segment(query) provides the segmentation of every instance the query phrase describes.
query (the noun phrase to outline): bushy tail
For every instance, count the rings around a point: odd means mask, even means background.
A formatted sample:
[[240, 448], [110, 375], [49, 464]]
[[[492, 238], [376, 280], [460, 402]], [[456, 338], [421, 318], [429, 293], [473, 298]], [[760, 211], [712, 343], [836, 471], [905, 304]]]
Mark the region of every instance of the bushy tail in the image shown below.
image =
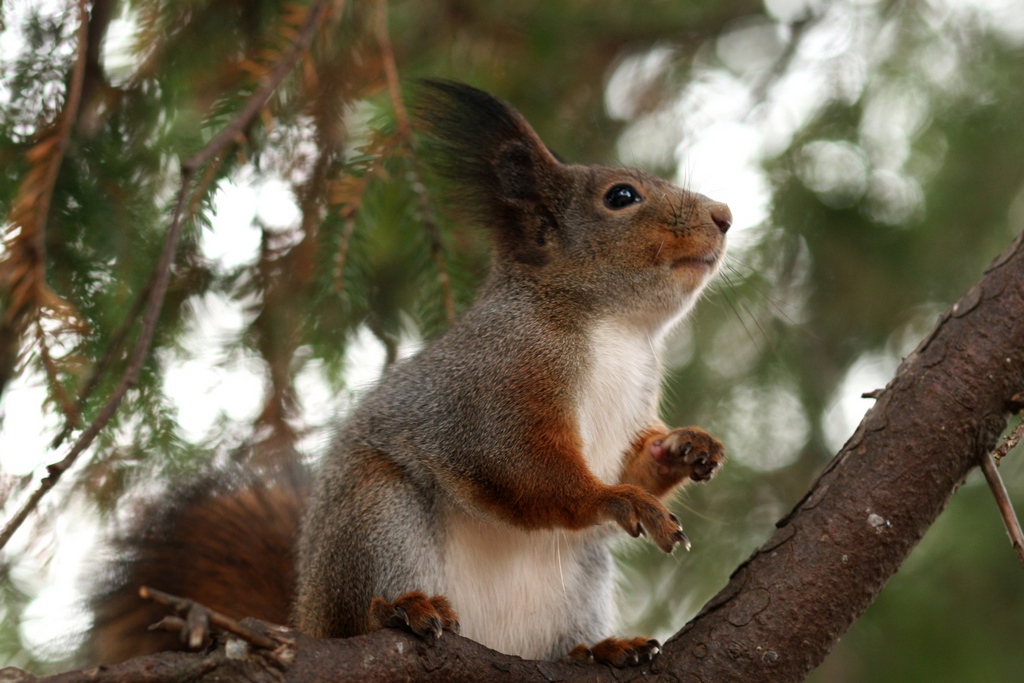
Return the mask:
[[248, 616], [280, 624], [289, 623], [295, 585], [294, 549], [309, 490], [309, 476], [301, 466], [296, 464], [259, 473], [237, 466], [172, 490], [158, 501], [145, 507], [127, 532], [120, 533], [111, 543], [114, 559], [98, 580], [90, 602], [95, 621], [83, 654], [94, 663], [114, 664], [135, 656], [183, 647], [175, 634], [146, 629], [168, 614], [166, 608], [138, 598], [138, 588], [143, 585], [192, 599], [238, 620]]

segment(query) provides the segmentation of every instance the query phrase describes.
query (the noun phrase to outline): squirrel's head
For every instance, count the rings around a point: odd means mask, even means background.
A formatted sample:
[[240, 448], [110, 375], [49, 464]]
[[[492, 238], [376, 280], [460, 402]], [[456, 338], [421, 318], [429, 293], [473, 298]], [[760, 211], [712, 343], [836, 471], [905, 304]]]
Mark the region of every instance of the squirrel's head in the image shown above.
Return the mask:
[[725, 235], [733, 219], [727, 206], [636, 169], [565, 163], [556, 158], [519, 113], [505, 103], [480, 90], [451, 81], [422, 81], [414, 111], [419, 125], [428, 134], [436, 168], [452, 185], [457, 204], [491, 229], [496, 243], [495, 269], [525, 282], [536, 283], [545, 296], [568, 295], [583, 310], [634, 318], [639, 322], [657, 328], [687, 310], [720, 266], [725, 250]]

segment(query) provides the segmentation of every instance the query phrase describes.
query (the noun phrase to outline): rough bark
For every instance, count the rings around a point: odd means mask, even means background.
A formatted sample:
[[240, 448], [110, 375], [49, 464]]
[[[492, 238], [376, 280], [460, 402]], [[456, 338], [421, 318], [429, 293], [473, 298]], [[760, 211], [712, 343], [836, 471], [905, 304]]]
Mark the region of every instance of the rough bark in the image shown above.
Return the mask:
[[[633, 680], [782, 682], [803, 680], [886, 584], [983, 454], [992, 450], [1012, 411], [1021, 409], [1020, 393], [1024, 388], [1024, 236], [1023, 232], [902, 364], [856, 432], [791, 513], [778, 522], [775, 534], [734, 572], [728, 585], [665, 646], [663, 654], [649, 665], [618, 671], [604, 667], [526, 661], [494, 652], [465, 639], [447, 635], [434, 648], [392, 630], [345, 640], [311, 640], [289, 632], [294, 644], [275, 656], [249, 648], [219, 646], [204, 654], [167, 654], [133, 660], [119, 666], [25, 681], [176, 681], [180, 680], [375, 681], [618, 681]], [[20, 681], [21, 671], [3, 670], [0, 681]]]

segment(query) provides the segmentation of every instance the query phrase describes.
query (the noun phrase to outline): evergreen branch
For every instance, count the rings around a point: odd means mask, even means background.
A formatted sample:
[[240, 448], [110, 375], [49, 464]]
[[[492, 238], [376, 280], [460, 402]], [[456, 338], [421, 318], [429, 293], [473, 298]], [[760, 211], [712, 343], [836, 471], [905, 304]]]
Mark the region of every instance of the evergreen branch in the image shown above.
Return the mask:
[[412, 189], [417, 194], [422, 224], [427, 236], [438, 273], [438, 280], [441, 287], [447, 321], [449, 325], [454, 324], [456, 315], [453, 295], [450, 278], [447, 269], [438, 221], [425, 186], [420, 177], [415, 158], [409, 157], [409, 172]]
[[[119, 327], [115, 330], [99, 362], [94, 365], [92, 371], [79, 393], [70, 416], [77, 416], [79, 420], [68, 420], [60, 432], [51, 442], [51, 448], [58, 448], [75, 428], [79, 428], [80, 417], [86, 403], [113, 363], [114, 358], [119, 354], [129, 333], [134, 326], [145, 306], [153, 289], [155, 281], [159, 275], [159, 271], [154, 271], [147, 283], [136, 299]], [[188, 205], [186, 221], [194, 217], [198, 212], [200, 199], [208, 190], [223, 159], [222, 153], [207, 169], [193, 193], [193, 199]]]
[[448, 274], [438, 222], [434, 213], [424, 184], [419, 173], [412, 144], [411, 127], [402, 96], [395, 58], [389, 35], [387, 8], [387, 0], [377, 0], [377, 39], [381, 52], [387, 86], [394, 111], [399, 134], [403, 141], [410, 148], [409, 169], [409, 177], [413, 191], [416, 193], [422, 222], [438, 272], [438, 280], [442, 291], [447, 322], [451, 326], [455, 321], [455, 308], [450, 278]]
[[216, 136], [201, 150], [183, 164], [183, 170], [194, 172], [233, 142], [248, 128], [266, 105], [272, 95], [284, 79], [292, 70], [303, 53], [308, 49], [317, 28], [326, 15], [329, 0], [316, 0], [309, 10], [306, 21], [292, 46], [277, 65], [271, 75], [251, 97], [241, 112]]
[[[94, 365], [91, 373], [80, 391], [75, 404], [75, 413], [80, 414], [91, 395], [112, 365], [115, 358], [120, 352], [129, 333], [137, 321], [152, 290], [154, 282], [159, 273], [154, 272], [144, 288], [139, 294], [125, 318], [112, 336], [100, 361]], [[190, 219], [198, 213], [200, 203], [215, 179], [224, 157], [222, 149], [217, 155], [213, 163], [206, 168], [189, 202], [186, 221]], [[51, 448], [58, 448], [79, 424], [66, 422], [61, 431], [51, 442]], [[155, 11], [159, 9], [159, 5], [145, 7], [150, 11], [140, 28], [142, 32], [155, 26], [159, 16]], [[155, 42], [158, 38], [154, 35], [150, 42]], [[263, 73], [267, 70], [260, 68]]]
[[63, 108], [52, 124], [40, 132], [37, 143], [25, 153], [30, 167], [13, 202], [6, 231], [9, 240], [6, 254], [0, 261], [0, 284], [7, 300], [0, 328], [0, 396], [15, 373], [22, 338], [39, 306], [46, 284], [45, 230], [55, 185], [79, 109], [87, 59], [89, 18], [87, 0], [78, 0], [79, 24], [77, 35], [77, 55]]
[[376, 31], [378, 44], [380, 48], [386, 83], [396, 118], [399, 133], [407, 140], [411, 134], [411, 127], [402, 96], [394, 53], [390, 40], [388, 21], [388, 9], [387, 0], [377, 0]]
[[[267, 231], [263, 233], [260, 260], [256, 267], [255, 285], [260, 294], [263, 309], [253, 322], [250, 329], [257, 339], [257, 348], [267, 367], [269, 383], [266, 387], [263, 407], [254, 423], [255, 438], [241, 450], [250, 463], [273, 465], [282, 457], [293, 457], [298, 434], [291, 422], [297, 414], [298, 401], [294, 383], [295, 357], [303, 324], [303, 314], [300, 308], [281, 304], [288, 300], [307, 300], [320, 237], [319, 228], [323, 220], [323, 207], [328, 181], [328, 171], [339, 152], [339, 146], [327, 141], [338, 137], [325, 133], [324, 126], [337, 124], [333, 120], [317, 117], [317, 131], [320, 144], [316, 160], [307, 178], [297, 192], [301, 213], [300, 227], [301, 239], [283, 254], [269, 246]], [[337, 94], [321, 90], [317, 97], [331, 97]]]
[[139, 8], [137, 12], [137, 27], [132, 51], [139, 60], [139, 65], [128, 84], [128, 89], [133, 89], [155, 72], [166, 47], [168, 37], [160, 23], [161, 14], [164, 9], [163, 3], [152, 0], [146, 0], [139, 3]]
[[101, 48], [113, 17], [115, 0], [92, 0], [87, 36], [87, 42], [81, 98], [78, 115], [77, 128], [87, 135], [94, 134], [99, 127], [101, 120], [111, 108], [112, 100], [118, 90], [111, 85], [105, 73], [101, 52]]
[[[306, 23], [293, 46], [274, 71], [272, 78], [265, 82], [236, 117], [200, 151], [182, 163], [181, 183], [172, 220], [156, 270], [156, 275], [148, 299], [139, 335], [119, 384], [104, 406], [61, 461], [47, 467], [47, 475], [20, 510], [4, 527], [0, 535], [0, 550], [4, 547], [16, 531], [49, 490], [55, 486], [63, 473], [69, 469], [111, 419], [128, 390], [136, 384], [144, 362], [148, 355], [169, 282], [171, 266], [176, 253], [193, 177], [200, 168], [231, 145], [242, 131], [249, 126], [307, 48], [328, 6], [328, 0], [318, 0], [310, 10]], [[84, 15], [80, 34], [83, 41], [86, 21], [84, 12], [85, 0], [79, 0]], [[80, 56], [84, 54], [84, 49], [80, 47]]]
[[[89, 398], [110, 367], [116, 355], [119, 354], [129, 333], [143, 310], [159, 273], [154, 272], [125, 317], [121, 324], [113, 334], [100, 361], [94, 365], [91, 373], [80, 391], [75, 404], [76, 411], [80, 414]], [[51, 442], [51, 448], [57, 449], [78, 425], [68, 421], [62, 430]]]
[[343, 228], [338, 248], [335, 255], [335, 260], [333, 273], [333, 277], [335, 293], [340, 296], [344, 290], [343, 274], [347, 259], [347, 255], [350, 242], [356, 226], [355, 218], [350, 214], [344, 218]]
[[62, 460], [47, 467], [47, 474], [25, 504], [0, 532], [0, 549], [2, 549], [47, 492], [55, 486], [63, 473], [72, 466], [79, 456], [92, 442], [113, 416], [121, 401], [130, 387], [135, 385], [150, 347], [170, 276], [170, 266], [176, 252], [181, 230], [183, 210], [188, 196], [188, 190], [193, 173], [186, 169], [182, 175], [182, 181], [174, 214], [156, 270], [157, 274], [147, 304], [139, 337], [133, 350], [127, 367], [119, 384], [100, 412]]
[[400, 145], [400, 134], [386, 136], [378, 132], [361, 151], [368, 156], [369, 160], [359, 175], [351, 174], [331, 182], [328, 187], [328, 203], [331, 207], [342, 205], [338, 212], [344, 223], [340, 241], [335, 256], [333, 275], [335, 293], [341, 295], [344, 289], [343, 277], [350, 241], [356, 226], [355, 215], [361, 207], [371, 180], [386, 176], [384, 161], [395, 153], [395, 149]]

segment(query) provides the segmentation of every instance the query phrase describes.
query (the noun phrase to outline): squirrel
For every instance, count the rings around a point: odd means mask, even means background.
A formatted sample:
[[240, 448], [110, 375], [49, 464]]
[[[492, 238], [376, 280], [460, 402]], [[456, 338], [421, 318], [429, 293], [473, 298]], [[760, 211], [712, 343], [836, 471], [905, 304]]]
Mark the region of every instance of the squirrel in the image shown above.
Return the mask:
[[454, 325], [416, 355], [394, 365], [345, 421], [318, 472], [291, 465], [272, 475], [212, 476], [146, 513], [138, 528], [117, 540], [116, 580], [93, 598], [92, 656], [107, 663], [170, 646], [169, 634], [135, 633], [160, 614], [130, 598], [141, 584], [191, 597], [227, 614], [287, 622], [314, 637], [347, 637], [386, 627], [403, 628], [431, 643], [449, 630], [522, 658], [601, 662], [621, 667], [652, 659], [661, 647], [654, 639], [612, 637], [614, 565], [608, 546], [619, 527], [632, 537], [646, 536], [666, 553], [690, 544], [678, 520], [661, 502], [685, 482], [709, 480], [724, 459], [723, 445], [697, 426], [670, 430], [658, 417], [661, 345], [667, 332], [686, 315], [721, 264], [732, 219], [729, 207], [638, 170], [566, 163], [549, 150], [522, 116], [507, 103], [472, 87], [449, 81], [421, 81], [413, 112], [439, 174], [453, 186], [457, 204], [490, 229], [493, 239], [492, 268], [475, 302]]

